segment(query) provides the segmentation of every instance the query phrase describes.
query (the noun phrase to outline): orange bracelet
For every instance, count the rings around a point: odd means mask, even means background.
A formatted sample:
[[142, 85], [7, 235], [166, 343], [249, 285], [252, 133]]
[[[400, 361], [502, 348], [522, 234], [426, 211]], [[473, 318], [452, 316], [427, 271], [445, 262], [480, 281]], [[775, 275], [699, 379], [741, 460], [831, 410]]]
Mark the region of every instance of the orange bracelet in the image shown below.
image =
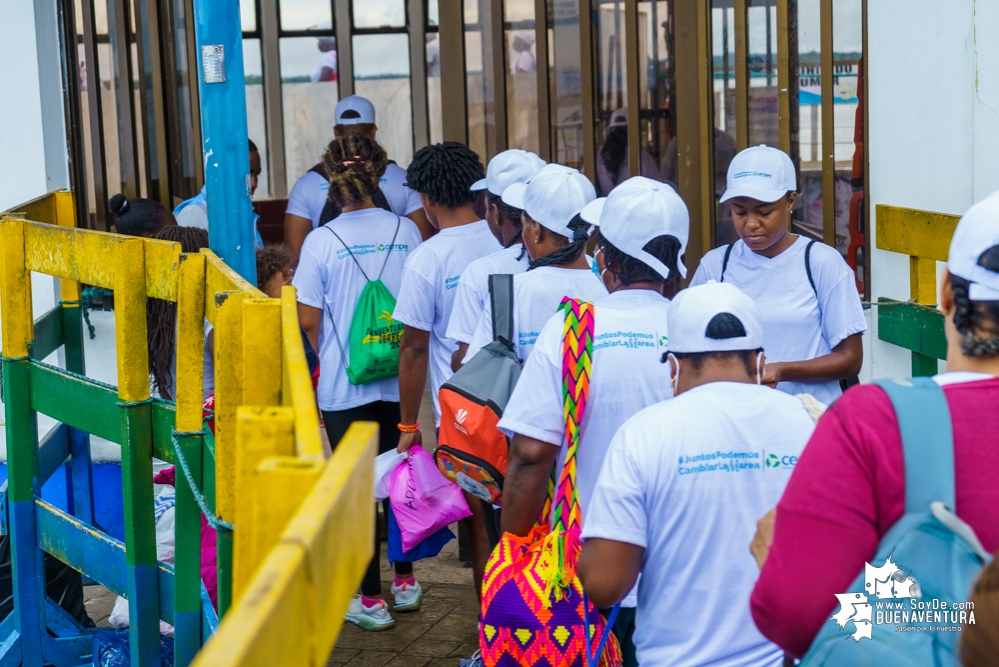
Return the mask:
[[418, 431], [420, 425], [418, 422], [412, 425], [407, 425], [400, 423], [397, 426], [400, 432], [405, 433], [414, 433]]

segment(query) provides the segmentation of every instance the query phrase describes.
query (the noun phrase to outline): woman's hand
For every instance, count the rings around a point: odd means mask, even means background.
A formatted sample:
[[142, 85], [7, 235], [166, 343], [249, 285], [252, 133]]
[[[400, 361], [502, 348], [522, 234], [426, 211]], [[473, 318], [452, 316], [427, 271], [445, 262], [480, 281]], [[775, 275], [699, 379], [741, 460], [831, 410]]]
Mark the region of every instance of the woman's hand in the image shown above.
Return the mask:
[[776, 388], [777, 384], [782, 381], [783, 371], [783, 364], [780, 362], [766, 363], [761, 378], [761, 384], [768, 386], [772, 388]]
[[757, 563], [761, 570], [768, 556], [769, 549], [773, 541], [773, 537], [776, 514], [776, 509], [771, 509], [768, 513], [757, 522], [757, 529], [749, 548]]
[[405, 433], [400, 433], [399, 443], [397, 447], [398, 452], [403, 453], [409, 450], [414, 445], [422, 445], [422, 434], [418, 429], [417, 431]]

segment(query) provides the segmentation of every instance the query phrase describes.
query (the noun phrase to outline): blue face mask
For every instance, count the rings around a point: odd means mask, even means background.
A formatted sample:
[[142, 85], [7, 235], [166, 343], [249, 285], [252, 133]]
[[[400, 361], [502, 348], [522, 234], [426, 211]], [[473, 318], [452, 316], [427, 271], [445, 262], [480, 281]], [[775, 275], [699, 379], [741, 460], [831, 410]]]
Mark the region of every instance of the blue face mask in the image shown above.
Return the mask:
[[592, 263], [591, 268], [594, 274], [598, 276], [598, 277], [602, 277], [602, 273], [599, 268], [599, 265], [597, 259], [597, 254], [602, 252], [602, 248], [597, 247], [592, 258]]

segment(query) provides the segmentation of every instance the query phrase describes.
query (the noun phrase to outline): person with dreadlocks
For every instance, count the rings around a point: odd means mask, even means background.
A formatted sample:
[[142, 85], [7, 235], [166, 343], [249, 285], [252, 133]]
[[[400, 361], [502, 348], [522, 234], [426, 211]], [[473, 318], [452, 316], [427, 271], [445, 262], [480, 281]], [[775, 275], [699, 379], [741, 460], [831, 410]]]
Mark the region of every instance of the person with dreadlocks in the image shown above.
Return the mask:
[[[421, 241], [419, 230], [411, 220], [383, 210], [372, 202], [387, 161], [384, 149], [373, 139], [355, 131], [331, 140], [322, 161], [330, 180], [329, 192], [341, 211], [339, 216], [306, 237], [292, 283], [297, 288], [299, 319], [313, 348], [318, 350], [321, 367], [317, 396], [330, 444], [335, 449], [354, 421], [373, 421], [380, 425], [379, 452], [389, 451], [397, 445], [396, 428], [400, 420], [399, 381], [393, 377], [353, 385], [346, 371], [351, 354], [349, 333], [362, 292], [369, 281], [379, 279], [393, 296], [401, 297], [404, 263]], [[379, 563], [380, 543], [376, 521], [374, 556], [362, 581], [360, 595], [351, 600], [346, 619], [368, 631], [385, 630], [395, 624], [382, 597]], [[395, 611], [414, 611], [420, 608], [422, 589], [413, 577], [412, 563], [396, 562], [393, 590]]]
[[[540, 170], [528, 184], [513, 184], [504, 191], [503, 201], [523, 211], [523, 241], [531, 261], [527, 272], [514, 276], [514, 351], [524, 362], [529, 358], [541, 329], [556, 311], [565, 296], [592, 301], [608, 294], [604, 284], [592, 270], [584, 251], [589, 235], [590, 226], [579, 215], [583, 208], [595, 198], [595, 191], [589, 180], [578, 171], [561, 165], [550, 164]], [[464, 358], [466, 362], [492, 341], [492, 309], [488, 301], [484, 305], [475, 333]]]
[[[689, 234], [689, 215], [683, 201], [668, 185], [635, 176], [619, 185], [607, 198], [596, 199], [582, 210], [582, 219], [597, 225], [595, 262], [610, 294], [594, 301], [594, 349], [589, 395], [577, 460], [577, 493], [584, 517], [613, 435], [625, 421], [645, 408], [671, 397], [668, 367], [660, 362], [667, 340], [667, 312], [671, 300], [663, 296], [664, 290], [672, 296], [686, 272], [681, 260]], [[517, 535], [527, 535], [540, 513], [552, 467], [563, 467], [566, 454], [562, 388], [562, 345], [565, 317], [560, 312], [546, 322], [497, 427], [512, 439], [504, 486], [502, 528]], [[637, 598], [633, 590], [623, 603], [614, 630], [622, 649], [626, 666], [637, 666], [632, 638]]]
[[510, 184], [527, 182], [546, 164], [537, 155], [518, 149], [510, 149], [495, 156], [488, 165], [486, 177], [472, 185], [473, 192], [485, 191], [488, 203], [485, 217], [493, 234], [503, 247], [500, 251], [472, 262], [462, 275], [456, 290], [455, 300], [446, 335], [458, 342], [458, 348], [451, 360], [452, 369], [457, 371], [472, 339], [483, 308], [489, 298], [489, 276], [495, 274], [520, 274], [527, 269], [529, 259], [522, 242], [521, 210], [502, 202], [502, 193]]
[[[176, 359], [177, 303], [148, 296], [147, 303], [148, 360], [150, 374], [151, 392], [162, 399], [171, 400], [176, 399], [176, 377], [175, 373]], [[172, 225], [164, 228], [154, 236], [158, 239], [180, 243], [183, 253], [196, 253], [210, 245], [207, 230], [195, 227], [187, 227]], [[203, 392], [205, 397], [214, 392], [214, 366], [210, 343], [211, 329], [206, 323], [206, 341], [204, 359], [204, 379]]]
[[[790, 478], [789, 483], [774, 512], [762, 519], [751, 548], [762, 568], [749, 602], [757, 628], [791, 656], [802, 657], [836, 607], [836, 595], [848, 590], [866, 562], [873, 562], [880, 541], [907, 511], [906, 465], [899, 419], [886, 392], [879, 385], [860, 385], [843, 394], [819, 421]], [[947, 344], [946, 372], [932, 378], [941, 389], [949, 413], [952, 436], [952, 470], [940, 469], [939, 474], [953, 476], [941, 483], [954, 491], [952, 511], [971, 528], [988, 554], [999, 549], [999, 377], [999, 192], [970, 208], [955, 228], [939, 290], [939, 307], [943, 314]], [[926, 426], [909, 423], [906, 428], [921, 430]], [[993, 654], [987, 664], [996, 664]]]

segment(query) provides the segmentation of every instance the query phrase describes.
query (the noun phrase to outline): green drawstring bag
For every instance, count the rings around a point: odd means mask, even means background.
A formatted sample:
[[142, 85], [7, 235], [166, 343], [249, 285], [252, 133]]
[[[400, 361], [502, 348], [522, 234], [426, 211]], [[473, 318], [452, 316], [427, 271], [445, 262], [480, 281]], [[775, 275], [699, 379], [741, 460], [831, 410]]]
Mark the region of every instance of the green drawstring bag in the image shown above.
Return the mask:
[[399, 366], [398, 357], [404, 325], [391, 318], [397, 301], [381, 280], [381, 276], [392, 252], [401, 223], [400, 218], [381, 271], [376, 279], [370, 280], [350, 249], [329, 225], [323, 226], [334, 234], [350, 255], [367, 282], [361, 292], [349, 331], [349, 361], [331, 311], [330, 315], [334, 332], [349, 381], [355, 386], [397, 376]]

